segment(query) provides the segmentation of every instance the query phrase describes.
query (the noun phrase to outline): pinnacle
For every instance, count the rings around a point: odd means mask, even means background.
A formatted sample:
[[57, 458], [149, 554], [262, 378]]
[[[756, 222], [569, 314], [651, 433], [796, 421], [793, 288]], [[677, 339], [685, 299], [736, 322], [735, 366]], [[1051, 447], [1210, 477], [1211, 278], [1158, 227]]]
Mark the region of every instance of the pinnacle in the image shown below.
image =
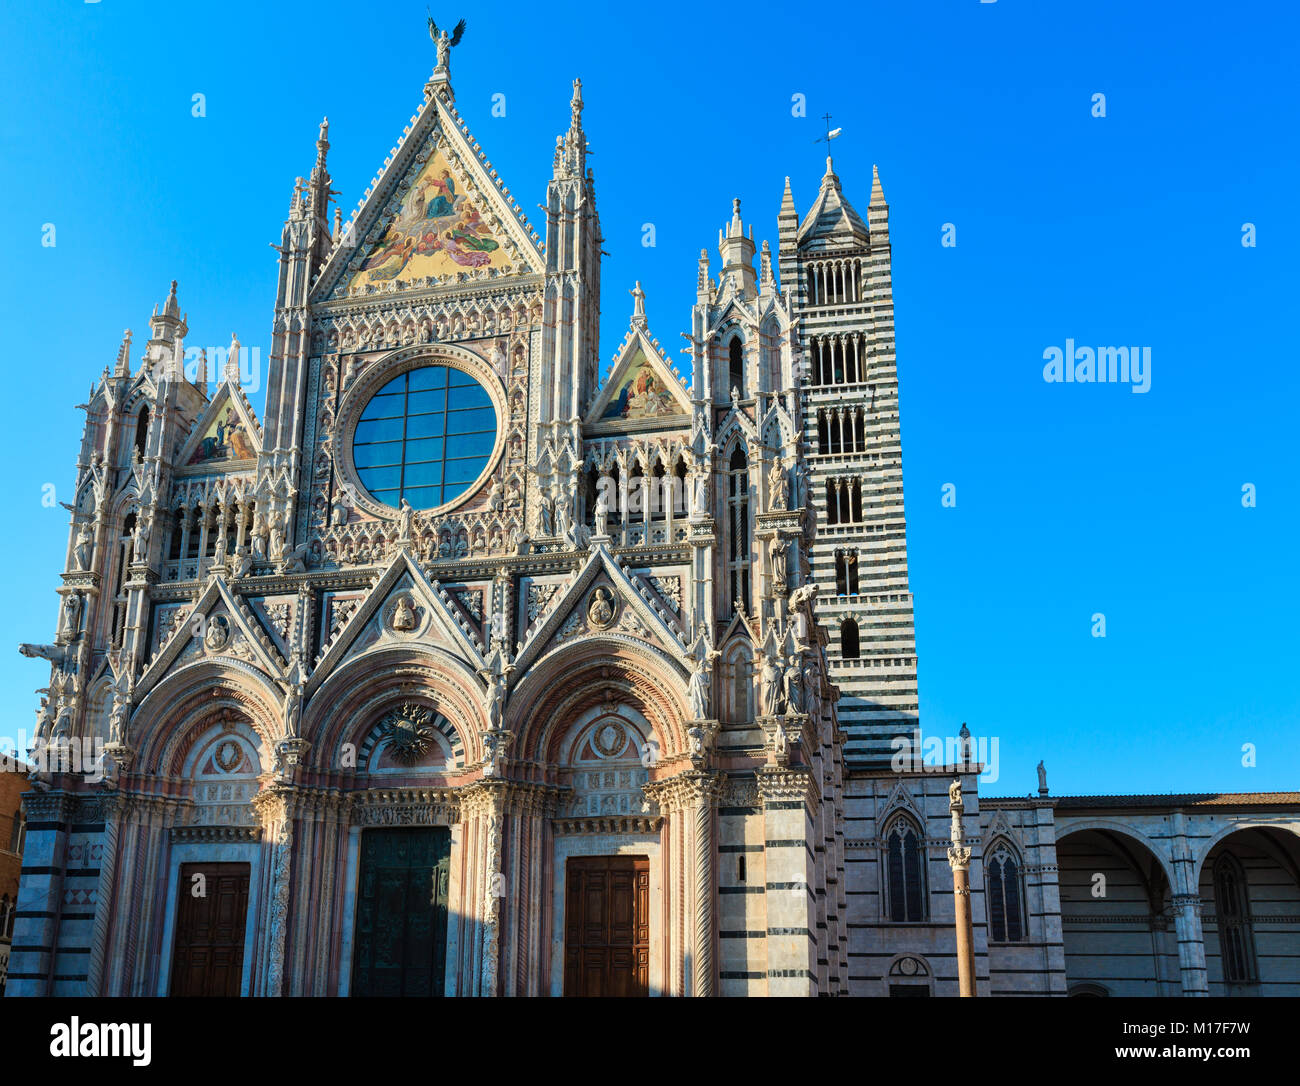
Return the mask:
[[869, 203], [869, 207], [884, 206], [886, 202], [877, 166], [873, 163], [873, 173], [872, 188]]

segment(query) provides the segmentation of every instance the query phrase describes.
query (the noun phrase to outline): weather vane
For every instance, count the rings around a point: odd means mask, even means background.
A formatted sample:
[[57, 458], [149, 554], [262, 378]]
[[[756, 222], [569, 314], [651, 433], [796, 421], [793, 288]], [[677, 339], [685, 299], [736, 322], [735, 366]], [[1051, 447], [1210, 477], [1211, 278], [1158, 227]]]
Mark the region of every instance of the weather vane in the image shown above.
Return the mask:
[[831, 114], [825, 113], [822, 119], [826, 122], [826, 136], [817, 138], [814, 142], [817, 143], [825, 142], [828, 144], [842, 133], [842, 128], [837, 127], [831, 130], [830, 126]]
[[429, 11], [428, 22], [428, 28], [430, 36], [437, 48], [437, 68], [446, 70], [448, 66], [450, 50], [461, 42], [467, 24], [463, 18], [458, 22], [449, 36], [445, 29], [441, 32]]

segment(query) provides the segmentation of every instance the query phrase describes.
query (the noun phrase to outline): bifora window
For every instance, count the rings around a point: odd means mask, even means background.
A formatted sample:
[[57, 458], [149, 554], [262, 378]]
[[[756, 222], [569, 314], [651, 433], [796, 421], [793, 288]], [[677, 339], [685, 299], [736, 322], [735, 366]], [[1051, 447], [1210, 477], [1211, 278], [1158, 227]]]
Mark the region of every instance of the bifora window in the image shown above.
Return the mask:
[[376, 500], [397, 508], [403, 497], [417, 510], [437, 508], [463, 495], [485, 470], [496, 442], [497, 416], [488, 392], [473, 376], [445, 365], [431, 365], [407, 371], [381, 388], [366, 404], [353, 436], [353, 457], [359, 480]]

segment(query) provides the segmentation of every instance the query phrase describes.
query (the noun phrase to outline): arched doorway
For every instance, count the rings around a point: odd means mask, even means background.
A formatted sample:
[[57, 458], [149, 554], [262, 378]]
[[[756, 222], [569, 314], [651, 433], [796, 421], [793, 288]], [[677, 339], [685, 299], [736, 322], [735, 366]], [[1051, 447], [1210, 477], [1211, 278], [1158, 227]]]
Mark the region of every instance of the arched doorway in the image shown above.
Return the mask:
[[1061, 914], [1067, 986], [1071, 992], [1133, 996], [1181, 995], [1182, 987], [1169, 877], [1159, 857], [1139, 839], [1113, 827], [1067, 829], [1057, 843]]
[[1216, 996], [1300, 995], [1300, 974], [1295, 965], [1300, 949], [1300, 836], [1265, 825], [1230, 830], [1212, 843], [1201, 864], [1199, 882], [1209, 995]]

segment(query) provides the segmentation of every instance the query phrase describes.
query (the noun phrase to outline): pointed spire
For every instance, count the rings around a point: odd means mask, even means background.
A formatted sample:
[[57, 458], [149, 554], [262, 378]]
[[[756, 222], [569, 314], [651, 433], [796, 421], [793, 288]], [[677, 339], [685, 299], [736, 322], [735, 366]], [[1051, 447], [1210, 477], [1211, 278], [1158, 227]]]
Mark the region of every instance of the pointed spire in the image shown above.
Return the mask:
[[781, 215], [787, 213], [797, 214], [793, 199], [790, 180], [789, 176], [786, 176], [784, 190], [780, 210]]
[[228, 350], [223, 372], [224, 380], [237, 387], [240, 381], [240, 370], [239, 361], [240, 345], [236, 334], [232, 333], [232, 341]]
[[739, 237], [743, 235], [743, 227], [740, 212], [740, 206], [741, 202], [739, 198], [733, 198], [733, 215], [728, 230], [728, 237]]
[[170, 284], [170, 291], [165, 303], [163, 312], [165, 316], [179, 318], [180, 314], [177, 296], [177, 280], [173, 279]]
[[199, 354], [194, 384], [198, 387], [202, 389], [206, 388], [208, 377], [206, 350], [201, 348]]
[[826, 160], [826, 170], [823, 176], [823, 183], [829, 180], [839, 181], [834, 171], [833, 166], [832, 158], [828, 153]]
[[126, 329], [123, 333], [124, 337], [119, 349], [114, 376], [130, 376], [130, 350], [132, 339], [132, 333], [130, 329]]
[[878, 167], [873, 163], [873, 174], [871, 195], [869, 203], [869, 207], [885, 206], [886, 204], [882, 186], [879, 175]]

